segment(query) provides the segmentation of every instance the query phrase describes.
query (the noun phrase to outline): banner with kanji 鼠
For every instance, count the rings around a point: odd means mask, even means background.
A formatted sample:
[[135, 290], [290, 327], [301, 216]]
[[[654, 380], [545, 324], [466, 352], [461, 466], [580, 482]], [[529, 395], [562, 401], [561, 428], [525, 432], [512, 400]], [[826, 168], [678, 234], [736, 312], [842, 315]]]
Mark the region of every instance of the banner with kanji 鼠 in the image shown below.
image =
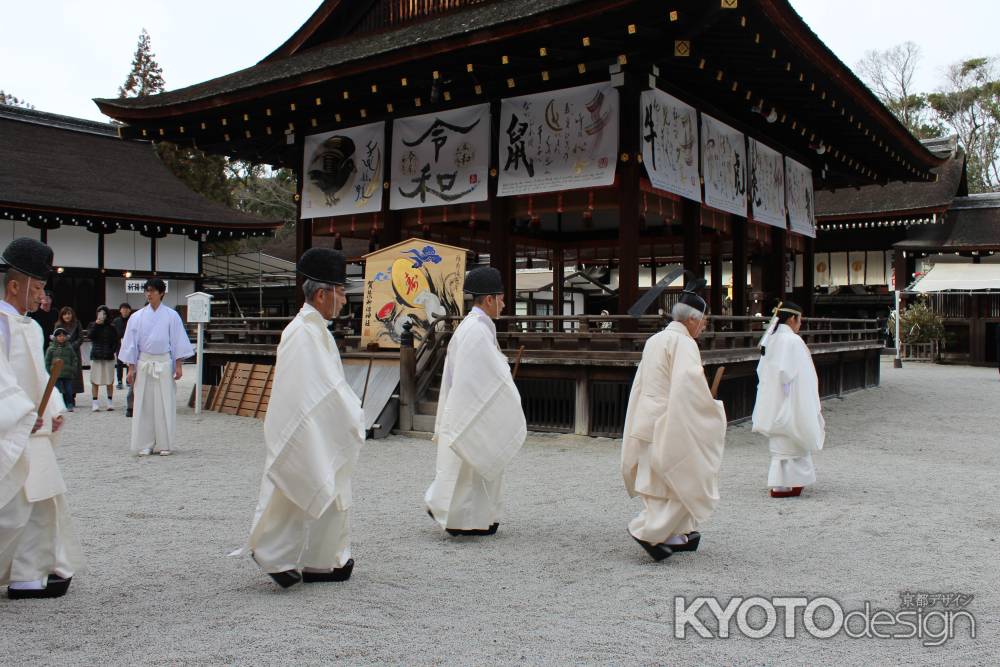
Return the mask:
[[377, 212], [381, 210], [384, 174], [385, 122], [379, 122], [305, 137], [301, 215], [303, 219]]
[[488, 196], [490, 113], [488, 103], [474, 106], [425, 115], [396, 119], [392, 128], [392, 152], [390, 208], [394, 210], [485, 201]]
[[750, 186], [750, 199], [753, 220], [785, 229], [787, 225], [785, 205], [785, 172], [782, 154], [751, 138], [749, 142]]
[[372, 343], [384, 348], [398, 348], [405, 324], [410, 323], [416, 342], [423, 340], [435, 319], [445, 316], [459, 316], [463, 314], [465, 269], [467, 250], [420, 239], [411, 239], [365, 256], [365, 279], [362, 316], [361, 349]]
[[653, 187], [701, 202], [701, 192], [699, 168], [698, 122], [696, 109], [662, 91], [654, 89], [642, 91], [640, 99], [640, 139], [642, 146], [643, 165]]
[[785, 181], [786, 199], [790, 229], [795, 232], [812, 238], [816, 238], [813, 180], [812, 173], [809, 168], [790, 158], [785, 157]]
[[702, 170], [704, 181], [704, 202], [715, 209], [747, 217], [747, 167], [745, 139], [742, 133], [706, 114], [701, 114], [701, 146]]
[[619, 93], [609, 82], [596, 84], [501, 100], [498, 155], [499, 169], [498, 196], [507, 196], [611, 185], [614, 180], [618, 151]]

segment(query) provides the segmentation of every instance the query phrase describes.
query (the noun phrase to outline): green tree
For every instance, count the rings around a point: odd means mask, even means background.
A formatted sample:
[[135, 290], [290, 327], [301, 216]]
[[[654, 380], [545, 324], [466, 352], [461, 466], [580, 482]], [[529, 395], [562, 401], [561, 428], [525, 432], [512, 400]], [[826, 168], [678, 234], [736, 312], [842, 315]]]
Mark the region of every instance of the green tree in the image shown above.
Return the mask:
[[120, 98], [135, 97], [142, 97], [159, 93], [165, 91], [165, 83], [161, 68], [156, 59], [151, 47], [151, 38], [144, 27], [140, 34], [132, 63], [132, 68], [128, 75], [124, 84], [120, 87], [118, 92]]
[[855, 68], [862, 79], [886, 107], [892, 113], [917, 137], [923, 139], [939, 136], [943, 129], [935, 117], [927, 95], [916, 91], [914, 80], [921, 55], [920, 49], [914, 42], [907, 42], [885, 50], [869, 50]]
[[5, 92], [4, 90], [0, 89], [0, 104], [23, 107], [29, 109], [35, 109], [35, 107], [23, 99], [18, 98], [15, 96]]
[[992, 58], [975, 58], [955, 63], [946, 71], [946, 84], [939, 92], [929, 95], [929, 103], [937, 113], [956, 133], [968, 156], [969, 192], [991, 192], [1000, 190], [1000, 81], [998, 77], [996, 60]]

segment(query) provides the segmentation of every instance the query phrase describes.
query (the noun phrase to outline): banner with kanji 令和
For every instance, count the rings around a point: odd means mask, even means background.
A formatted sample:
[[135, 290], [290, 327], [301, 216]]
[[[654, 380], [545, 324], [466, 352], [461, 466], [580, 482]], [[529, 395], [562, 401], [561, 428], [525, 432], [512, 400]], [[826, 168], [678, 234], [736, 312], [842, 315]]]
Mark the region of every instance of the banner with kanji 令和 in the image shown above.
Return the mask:
[[607, 186], [613, 184], [618, 151], [619, 93], [609, 82], [596, 84], [501, 100], [498, 155], [499, 171], [498, 196], [505, 196]]
[[701, 202], [701, 189], [699, 175], [698, 117], [695, 109], [663, 91], [654, 89], [642, 91], [640, 99], [640, 140], [642, 147], [643, 165], [653, 187]]
[[752, 216], [754, 220], [785, 229], [787, 225], [785, 206], [784, 178], [785, 172], [782, 154], [751, 138], [749, 142], [750, 160], [750, 201], [752, 208]]
[[394, 210], [485, 201], [488, 196], [488, 186], [490, 122], [489, 104], [473, 106], [436, 113], [396, 119], [392, 128], [392, 154], [390, 208]]
[[305, 137], [301, 215], [302, 219], [376, 212], [381, 210], [384, 174], [385, 122], [379, 122]]
[[705, 194], [704, 201], [707, 205], [719, 210], [746, 217], [747, 213], [747, 167], [745, 140], [743, 133], [738, 131], [706, 114], [701, 114], [701, 152]]

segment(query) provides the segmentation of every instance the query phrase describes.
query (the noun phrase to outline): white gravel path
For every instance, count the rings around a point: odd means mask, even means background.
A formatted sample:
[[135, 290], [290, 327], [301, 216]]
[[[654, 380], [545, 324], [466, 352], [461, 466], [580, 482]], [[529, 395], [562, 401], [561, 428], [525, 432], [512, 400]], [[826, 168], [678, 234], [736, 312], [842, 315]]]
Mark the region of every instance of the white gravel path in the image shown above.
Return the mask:
[[[722, 503], [706, 526], [700, 551], [654, 564], [624, 532], [638, 505], [626, 497], [618, 472], [619, 441], [562, 436], [533, 435], [507, 476], [507, 516], [495, 538], [446, 538], [423, 513], [421, 497], [434, 472], [433, 444], [424, 440], [397, 437], [367, 444], [355, 476], [354, 577], [346, 584], [304, 585], [282, 592], [247, 559], [226, 558], [226, 553], [243, 543], [252, 517], [263, 460], [261, 421], [209, 413], [199, 422], [185, 405], [178, 413], [179, 452], [172, 458], [130, 458], [127, 449], [128, 420], [118, 412], [72, 414], [59, 455], [89, 566], [61, 601], [0, 602], [1, 662], [5, 664], [530, 664], [997, 664], [1000, 626], [1000, 379], [995, 369], [909, 365], [900, 371], [883, 364], [883, 387], [825, 403], [829, 447], [816, 457], [820, 482], [800, 499], [773, 501], [765, 492], [768, 455], [762, 439], [743, 426], [730, 429], [722, 474]], [[876, 607], [898, 609], [900, 591], [973, 593], [978, 639], [957, 638], [939, 648], [924, 648], [918, 640], [782, 638], [780, 629], [764, 640], [673, 638], [674, 595], [747, 596], [830, 595], [854, 610], [868, 600]]]

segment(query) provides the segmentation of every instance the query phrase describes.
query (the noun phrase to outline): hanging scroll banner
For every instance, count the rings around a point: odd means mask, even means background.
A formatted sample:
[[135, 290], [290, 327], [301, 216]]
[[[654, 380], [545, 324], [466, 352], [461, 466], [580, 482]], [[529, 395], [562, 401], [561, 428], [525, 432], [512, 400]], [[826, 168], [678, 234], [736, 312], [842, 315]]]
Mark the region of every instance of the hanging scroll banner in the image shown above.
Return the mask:
[[614, 179], [618, 150], [619, 101], [618, 92], [609, 82], [501, 100], [498, 196], [506, 196], [612, 185]]
[[702, 114], [701, 143], [702, 168], [705, 190], [705, 203], [713, 208], [745, 217], [747, 216], [747, 187], [746, 150], [744, 134], [707, 115]]
[[791, 231], [813, 238], [816, 237], [814, 213], [814, 195], [812, 174], [809, 168], [790, 158], [785, 157], [785, 176], [787, 208]]
[[782, 154], [751, 138], [749, 142], [750, 160], [750, 198], [754, 220], [785, 229], [787, 225], [785, 205], [785, 171]]
[[642, 91], [640, 99], [640, 141], [642, 145], [643, 164], [653, 187], [701, 202], [701, 190], [699, 178], [699, 163], [697, 110], [664, 92], [655, 89]]
[[301, 219], [377, 212], [381, 210], [384, 173], [384, 158], [385, 122], [380, 122], [305, 137]]
[[397, 119], [393, 123], [390, 209], [396, 210], [483, 201], [487, 200], [489, 160], [490, 116], [488, 103], [444, 112]]

